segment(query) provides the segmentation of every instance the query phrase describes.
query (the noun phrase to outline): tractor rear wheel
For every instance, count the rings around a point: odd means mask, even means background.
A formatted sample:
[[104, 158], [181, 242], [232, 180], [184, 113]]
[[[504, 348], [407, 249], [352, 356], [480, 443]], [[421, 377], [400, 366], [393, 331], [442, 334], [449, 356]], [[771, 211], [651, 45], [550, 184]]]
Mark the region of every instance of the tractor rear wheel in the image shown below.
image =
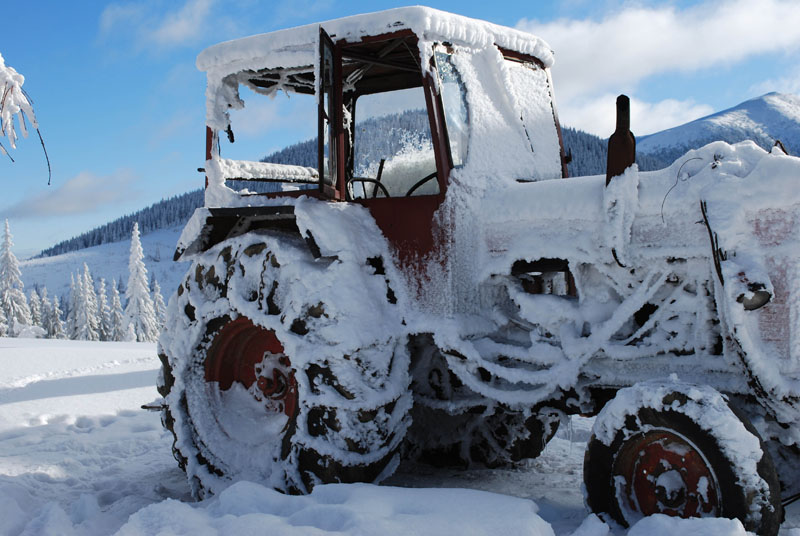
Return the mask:
[[[196, 262], [170, 305], [168, 325], [160, 341], [163, 367], [160, 388], [167, 404], [163, 422], [175, 435], [174, 451], [177, 461], [185, 468], [196, 497], [216, 493], [236, 480], [245, 479], [261, 482], [288, 493], [307, 493], [318, 483], [375, 481], [391, 474], [398, 460], [397, 452], [407, 428], [409, 405], [407, 352], [398, 335], [384, 332], [389, 321], [380, 323], [384, 333], [362, 334], [360, 347], [343, 350], [335, 338], [338, 322], [348, 322], [347, 304], [331, 304], [336, 314], [327, 315], [328, 303], [316, 300], [299, 303], [300, 284], [290, 279], [301, 271], [290, 263], [300, 263], [305, 285], [324, 290], [332, 264], [315, 263], [302, 242], [281, 236], [268, 243], [262, 235], [222, 244]], [[378, 303], [370, 314], [387, 314], [394, 311]]]

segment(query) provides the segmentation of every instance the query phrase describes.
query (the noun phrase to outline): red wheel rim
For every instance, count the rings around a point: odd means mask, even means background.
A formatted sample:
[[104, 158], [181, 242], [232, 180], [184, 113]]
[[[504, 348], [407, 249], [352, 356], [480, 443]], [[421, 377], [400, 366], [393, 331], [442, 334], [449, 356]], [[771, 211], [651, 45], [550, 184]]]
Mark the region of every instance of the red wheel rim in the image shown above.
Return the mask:
[[694, 517], [719, 516], [721, 508], [718, 482], [712, 468], [701, 452], [692, 442], [672, 431], [653, 430], [630, 439], [615, 457], [613, 471], [618, 499], [621, 506], [645, 516], [659, 513], [683, 518]]
[[297, 385], [290, 361], [274, 332], [254, 324], [247, 317], [240, 317], [225, 325], [215, 336], [209, 348], [204, 366], [206, 382], [217, 382], [219, 391], [225, 391], [231, 388], [234, 382], [241, 384], [258, 400], [265, 403], [266, 412], [282, 413], [290, 417], [294, 416], [298, 401]]

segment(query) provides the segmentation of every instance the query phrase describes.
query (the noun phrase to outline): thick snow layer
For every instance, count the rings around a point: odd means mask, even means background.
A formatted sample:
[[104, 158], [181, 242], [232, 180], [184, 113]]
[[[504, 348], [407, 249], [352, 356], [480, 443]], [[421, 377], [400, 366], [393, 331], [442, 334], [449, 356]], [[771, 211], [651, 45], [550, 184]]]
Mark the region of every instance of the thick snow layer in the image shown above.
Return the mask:
[[427, 41], [443, 41], [480, 48], [495, 45], [537, 57], [548, 67], [553, 63], [552, 52], [547, 44], [533, 35], [517, 30], [424, 7], [414, 6], [343, 18], [231, 41], [212, 46], [200, 53], [197, 59], [197, 67], [204, 71], [218, 70], [231, 73], [254, 67], [261, 68], [294, 67], [309, 66], [316, 63], [319, 50], [317, 43], [320, 26], [335, 39], [358, 41], [364, 36], [384, 34], [409, 29]]
[[497, 534], [540, 536], [554, 536], [553, 528], [536, 514], [536, 505], [529, 501], [485, 492], [461, 489], [429, 489], [379, 488], [377, 494], [375, 486], [364, 484], [340, 484], [319, 486], [309, 495], [301, 497], [288, 496], [249, 482], [239, 482], [197, 508], [174, 500], [160, 503], [137, 512], [119, 531], [120, 536], [158, 533], [166, 529], [178, 533], [191, 533], [204, 529], [207, 534], [228, 534], [257, 533], [269, 528], [268, 533], [290, 536], [334, 534], [361, 536], [377, 534], [388, 536], [462, 534], [493, 536]]
[[[72, 535], [103, 536], [119, 532], [126, 535], [173, 534], [231, 534], [255, 527], [255, 531], [283, 534], [354, 534], [399, 533], [442, 534], [553, 534], [560, 536], [625, 536], [625, 529], [612, 529], [584, 510], [581, 492], [581, 463], [592, 420], [575, 418], [562, 428], [539, 458], [515, 470], [439, 469], [414, 464], [402, 465], [386, 486], [362, 485], [321, 486], [311, 497], [280, 495], [260, 485], [242, 482], [217, 498], [200, 503], [191, 502], [187, 481], [170, 454], [171, 435], [161, 428], [158, 414], [138, 408], [157, 396], [153, 387], [158, 365], [153, 343], [111, 343], [0, 339], [0, 531], [3, 535]], [[737, 522], [711, 519], [677, 520], [654, 517], [642, 520], [626, 533], [652, 536], [744, 534]], [[790, 507], [780, 536], [796, 536], [800, 530], [800, 506]]]
[[[613, 385], [650, 378], [654, 369], [676, 372], [683, 364], [698, 375], [698, 356], [710, 353], [706, 323], [718, 315], [738, 346], [725, 349], [726, 359], [709, 357], [710, 368], [721, 371], [742, 360], [770, 393], [761, 400], [785, 422], [797, 422], [797, 412], [786, 408], [780, 400], [800, 394], [797, 335], [798, 295], [796, 289], [797, 255], [800, 244], [800, 189], [793, 188], [800, 173], [800, 159], [764, 151], [750, 141], [733, 145], [717, 142], [688, 153], [665, 170], [636, 173], [632, 170], [607, 190], [602, 176], [517, 184], [487, 191], [478, 202], [469, 198], [453, 202], [455, 242], [471, 254], [470, 263], [451, 258], [452, 279], [464, 287], [463, 311], [480, 315], [487, 302], [467, 301], [481, 281], [499, 285], [517, 259], [568, 259], [576, 282], [578, 300], [560, 300], [572, 333], [550, 320], [553, 297], [527, 296], [508, 283], [509, 294], [522, 314], [522, 319], [558, 332], [565, 356], [584, 355], [587, 367], [598, 364], [587, 360], [600, 351], [616, 360], [649, 357], [676, 345], [674, 336], [626, 347], [609, 340], [601, 343], [599, 335], [612, 336], [622, 324], [614, 324], [616, 315], [622, 323], [652, 297], [676, 312], [670, 330], [682, 337], [690, 333], [692, 358], [674, 358], [659, 365], [644, 362], [637, 368], [610, 365], [606, 373], [596, 368]], [[741, 302], [754, 296], [751, 283], [773, 294], [771, 302], [759, 310], [746, 311]], [[750, 392], [737, 373], [724, 380], [708, 376], [704, 380], [722, 390]], [[720, 288], [708, 233], [712, 232], [722, 252], [721, 269], [726, 284]], [[568, 367], [549, 383], [572, 385], [583, 365]], [[670, 302], [664, 293], [676, 279], [690, 285], [671, 297], [682, 301]], [[689, 297], [697, 286], [704, 287], [716, 301]], [[462, 346], [459, 352], [475, 365], [474, 351]], [[639, 335], [666, 319], [653, 319], [640, 330]], [[461, 322], [462, 334], [475, 333], [474, 326]], [[612, 248], [628, 268], [617, 267]], [[705, 203], [709, 227], [705, 226], [701, 201]], [[540, 364], [550, 361], [543, 354], [534, 361]], [[669, 259], [686, 259], [672, 264]]]
[[666, 516], [662, 514], [657, 514], [647, 518], [643, 519], [635, 524], [628, 532], [628, 536], [651, 536], [655, 534], [668, 534], [687, 536], [743, 536], [753, 534], [746, 531], [738, 520], [728, 519], [715, 519], [709, 518], [688, 520]]
[[219, 159], [214, 161], [219, 167], [218, 173], [222, 176], [246, 180], [251, 179], [277, 179], [291, 181], [310, 182], [314, 182], [318, 181], [318, 170], [313, 168], [270, 163], [223, 159]]

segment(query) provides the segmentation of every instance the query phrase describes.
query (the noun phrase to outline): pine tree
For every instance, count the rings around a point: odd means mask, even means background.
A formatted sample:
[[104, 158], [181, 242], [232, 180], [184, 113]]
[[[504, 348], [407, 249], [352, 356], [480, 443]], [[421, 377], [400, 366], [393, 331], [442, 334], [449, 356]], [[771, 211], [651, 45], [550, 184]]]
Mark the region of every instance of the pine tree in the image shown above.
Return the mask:
[[87, 264], [84, 262], [84, 272], [83, 276], [86, 307], [86, 317], [97, 337], [88, 340], [100, 340], [100, 314], [98, 302], [98, 297], [95, 289], [94, 282]]
[[111, 311], [108, 304], [105, 280], [101, 277], [97, 296], [97, 300], [100, 340], [107, 341], [112, 340]]
[[50, 318], [50, 325], [48, 328], [48, 334], [50, 338], [57, 339], [66, 339], [67, 337], [63, 322], [61, 319], [63, 314], [60, 307], [58, 296], [55, 296], [53, 302], [53, 306]]
[[41, 300], [35, 288], [30, 291], [29, 297], [29, 306], [31, 317], [31, 321], [32, 325], [43, 327], [42, 318], [42, 313]]
[[134, 342], [137, 340], [134, 325], [133, 323], [127, 323], [127, 327], [122, 340], [125, 342]]
[[77, 297], [76, 301], [73, 305], [75, 312], [74, 318], [75, 326], [75, 334], [73, 339], [95, 341], [100, 340], [100, 336], [98, 327], [97, 304], [97, 299], [88, 265], [84, 262], [84, 274], [78, 273], [76, 279]]
[[111, 309], [110, 316], [112, 332], [109, 340], [118, 341], [124, 341], [127, 334], [127, 325], [121, 304], [116, 282], [112, 280], [111, 291]]
[[13, 244], [8, 221], [5, 219], [5, 229], [3, 242], [0, 246], [0, 306], [3, 310], [7, 325], [8, 334], [14, 336], [19, 329], [31, 324], [30, 311], [23, 290], [23, 285], [17, 259], [11, 250]]
[[143, 252], [139, 237], [138, 223], [134, 223], [131, 239], [131, 245], [129, 263], [129, 276], [126, 293], [127, 304], [125, 310], [125, 315], [128, 322], [132, 324], [137, 342], [152, 342], [156, 340], [159, 334], [159, 330], [149, 289], [146, 266], [143, 261]]
[[0, 337], [3, 337], [7, 335], [8, 327], [6, 318], [2, 308], [0, 306]]
[[41, 322], [40, 326], [47, 332], [47, 338], [51, 337], [50, 332], [52, 309], [52, 304], [49, 299], [47, 289], [46, 287], [42, 287], [40, 300], [42, 305], [40, 306]]
[[67, 312], [66, 315], [66, 320], [65, 333], [69, 339], [76, 339], [76, 321], [75, 317], [76, 309], [75, 305], [78, 300], [78, 290], [74, 274], [70, 274], [70, 288], [68, 301], [66, 305]]
[[166, 316], [166, 306], [158, 282], [154, 277], [153, 286], [153, 299], [157, 322], [159, 327], [159, 331], [162, 330], [165, 324]]

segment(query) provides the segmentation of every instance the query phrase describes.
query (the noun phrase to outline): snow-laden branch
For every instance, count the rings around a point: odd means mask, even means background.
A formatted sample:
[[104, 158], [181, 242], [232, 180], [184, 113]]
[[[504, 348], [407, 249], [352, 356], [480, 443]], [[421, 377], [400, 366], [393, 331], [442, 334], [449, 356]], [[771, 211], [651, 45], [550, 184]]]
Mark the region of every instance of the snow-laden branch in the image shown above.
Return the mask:
[[[0, 129], [1, 137], [7, 137], [11, 148], [16, 148], [17, 133], [13, 118], [17, 116], [19, 128], [24, 138], [28, 135], [25, 120], [26, 115], [34, 128], [39, 128], [30, 102], [22, 88], [24, 77], [11, 67], [5, 65], [4, 59], [0, 53]], [[4, 146], [0, 143], [0, 152], [8, 154]]]

